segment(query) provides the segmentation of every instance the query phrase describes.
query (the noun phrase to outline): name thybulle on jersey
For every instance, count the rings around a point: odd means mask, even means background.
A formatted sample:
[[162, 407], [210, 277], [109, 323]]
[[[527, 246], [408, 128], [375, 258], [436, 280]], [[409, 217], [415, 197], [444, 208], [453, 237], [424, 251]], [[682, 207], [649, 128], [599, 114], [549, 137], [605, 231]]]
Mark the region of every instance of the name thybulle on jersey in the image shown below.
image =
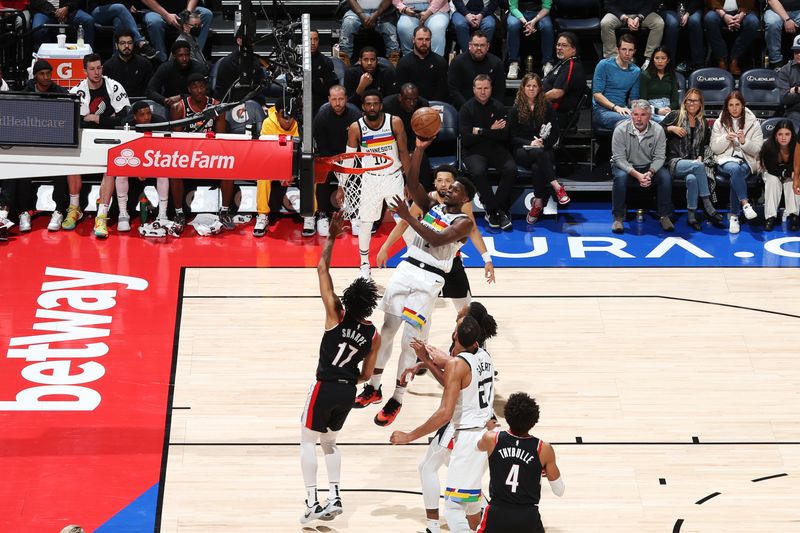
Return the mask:
[[498, 450], [499, 455], [503, 458], [515, 458], [520, 460], [529, 465], [536, 457], [523, 449], [519, 448], [511, 448], [502, 448]]

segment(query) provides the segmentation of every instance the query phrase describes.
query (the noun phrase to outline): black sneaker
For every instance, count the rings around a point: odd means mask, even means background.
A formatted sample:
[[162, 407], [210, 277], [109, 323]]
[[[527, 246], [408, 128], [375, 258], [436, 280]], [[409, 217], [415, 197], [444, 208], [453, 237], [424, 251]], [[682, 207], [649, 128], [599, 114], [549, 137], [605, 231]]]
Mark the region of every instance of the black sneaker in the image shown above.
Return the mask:
[[506, 212], [501, 210], [499, 213], [499, 223], [500, 227], [504, 230], [513, 230], [513, 225], [511, 220]]
[[374, 422], [380, 426], [386, 426], [391, 424], [395, 419], [401, 410], [402, 404], [397, 401], [393, 398], [390, 398], [381, 410], [375, 415]]
[[500, 218], [498, 212], [486, 212], [484, 217], [490, 228], [494, 228], [496, 229], [500, 227]]
[[139, 54], [149, 60], [154, 60], [158, 55], [158, 51], [146, 40], [141, 42], [138, 48]]
[[219, 213], [219, 219], [224, 229], [229, 231], [235, 229], [235, 224], [233, 221], [229, 211], [227, 210], [221, 210]]
[[175, 213], [174, 219], [173, 232], [178, 235], [182, 233], [185, 228], [186, 224], [186, 218], [184, 213]]

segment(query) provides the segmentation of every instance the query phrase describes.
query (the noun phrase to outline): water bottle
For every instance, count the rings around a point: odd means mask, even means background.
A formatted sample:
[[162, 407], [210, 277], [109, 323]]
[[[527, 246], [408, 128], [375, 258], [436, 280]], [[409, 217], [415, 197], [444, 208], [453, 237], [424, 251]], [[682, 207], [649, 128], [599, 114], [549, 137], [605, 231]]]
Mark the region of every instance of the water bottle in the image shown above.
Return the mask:
[[534, 56], [530, 55], [528, 56], [527, 56], [525, 65], [526, 67], [526, 73], [532, 73], [533, 71], [533, 66], [534, 62], [533, 57]]
[[139, 199], [139, 213], [140, 223], [143, 225], [147, 223], [148, 217], [148, 208], [150, 203], [146, 195], [142, 193]]
[[639, 224], [640, 223], [644, 222], [645, 218], [645, 210], [643, 209], [637, 209], [636, 214], [636, 220]]
[[77, 30], [77, 47], [82, 49], [85, 45], [84, 36], [84, 30], [83, 25], [79, 25], [78, 29]]
[[234, 33], [238, 30], [242, 22], [241, 4], [240, 4], [237, 9], [234, 15]]

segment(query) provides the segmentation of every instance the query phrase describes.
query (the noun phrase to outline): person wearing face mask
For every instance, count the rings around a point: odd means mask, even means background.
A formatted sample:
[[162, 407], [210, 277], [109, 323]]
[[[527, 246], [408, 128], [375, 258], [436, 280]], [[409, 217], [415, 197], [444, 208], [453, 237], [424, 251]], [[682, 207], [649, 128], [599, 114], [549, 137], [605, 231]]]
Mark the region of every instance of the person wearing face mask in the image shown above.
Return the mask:
[[209, 63], [204, 56], [202, 50], [199, 45], [197, 40], [202, 30], [202, 26], [201, 13], [196, 10], [193, 11], [185, 10], [178, 15], [181, 23], [181, 32], [175, 42], [184, 41], [190, 45], [190, 55], [191, 59], [208, 67], [210, 67]]
[[152, 63], [142, 56], [134, 53], [135, 40], [132, 31], [125, 29], [121, 29], [115, 33], [114, 40], [116, 45], [117, 53], [103, 64], [104, 72], [108, 77], [119, 82], [130, 97], [145, 97], [147, 90], [147, 86], [153, 75]]

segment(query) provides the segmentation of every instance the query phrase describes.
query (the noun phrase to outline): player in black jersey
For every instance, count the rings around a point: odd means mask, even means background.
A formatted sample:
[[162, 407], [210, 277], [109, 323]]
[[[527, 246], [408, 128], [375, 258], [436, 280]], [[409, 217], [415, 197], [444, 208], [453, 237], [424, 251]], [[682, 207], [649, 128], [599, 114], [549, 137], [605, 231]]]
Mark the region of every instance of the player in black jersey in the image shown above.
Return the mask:
[[478, 450], [486, 451], [489, 457], [490, 483], [490, 503], [485, 509], [478, 533], [543, 533], [544, 529], [538, 509], [541, 489], [541, 477], [547, 477], [554, 494], [560, 497], [564, 494], [565, 487], [555, 460], [555, 454], [551, 445], [528, 433], [539, 420], [539, 407], [533, 398], [522, 392], [510, 395], [504, 410], [504, 416], [509, 426], [509, 431], [487, 431], [477, 445]]
[[[335, 440], [352, 407], [357, 384], [369, 379], [374, 369], [380, 342], [376, 327], [367, 320], [377, 305], [378, 293], [375, 282], [358, 277], [343, 293], [341, 300], [335, 292], [329, 271], [333, 247], [336, 239], [342, 231], [342, 214], [338, 213], [332, 217], [329, 235], [324, 246], [318, 266], [320, 293], [326, 311], [325, 328], [321, 343], [315, 384], [311, 386], [301, 419], [301, 466], [307, 493], [306, 508], [299, 521], [304, 524], [315, 519], [330, 520], [341, 514], [343, 509], [339, 493], [341, 457]], [[330, 488], [326, 506], [321, 506], [317, 498], [316, 482], [317, 460], [315, 447], [318, 440], [325, 456]], [[358, 364], [363, 361], [360, 371]]]

